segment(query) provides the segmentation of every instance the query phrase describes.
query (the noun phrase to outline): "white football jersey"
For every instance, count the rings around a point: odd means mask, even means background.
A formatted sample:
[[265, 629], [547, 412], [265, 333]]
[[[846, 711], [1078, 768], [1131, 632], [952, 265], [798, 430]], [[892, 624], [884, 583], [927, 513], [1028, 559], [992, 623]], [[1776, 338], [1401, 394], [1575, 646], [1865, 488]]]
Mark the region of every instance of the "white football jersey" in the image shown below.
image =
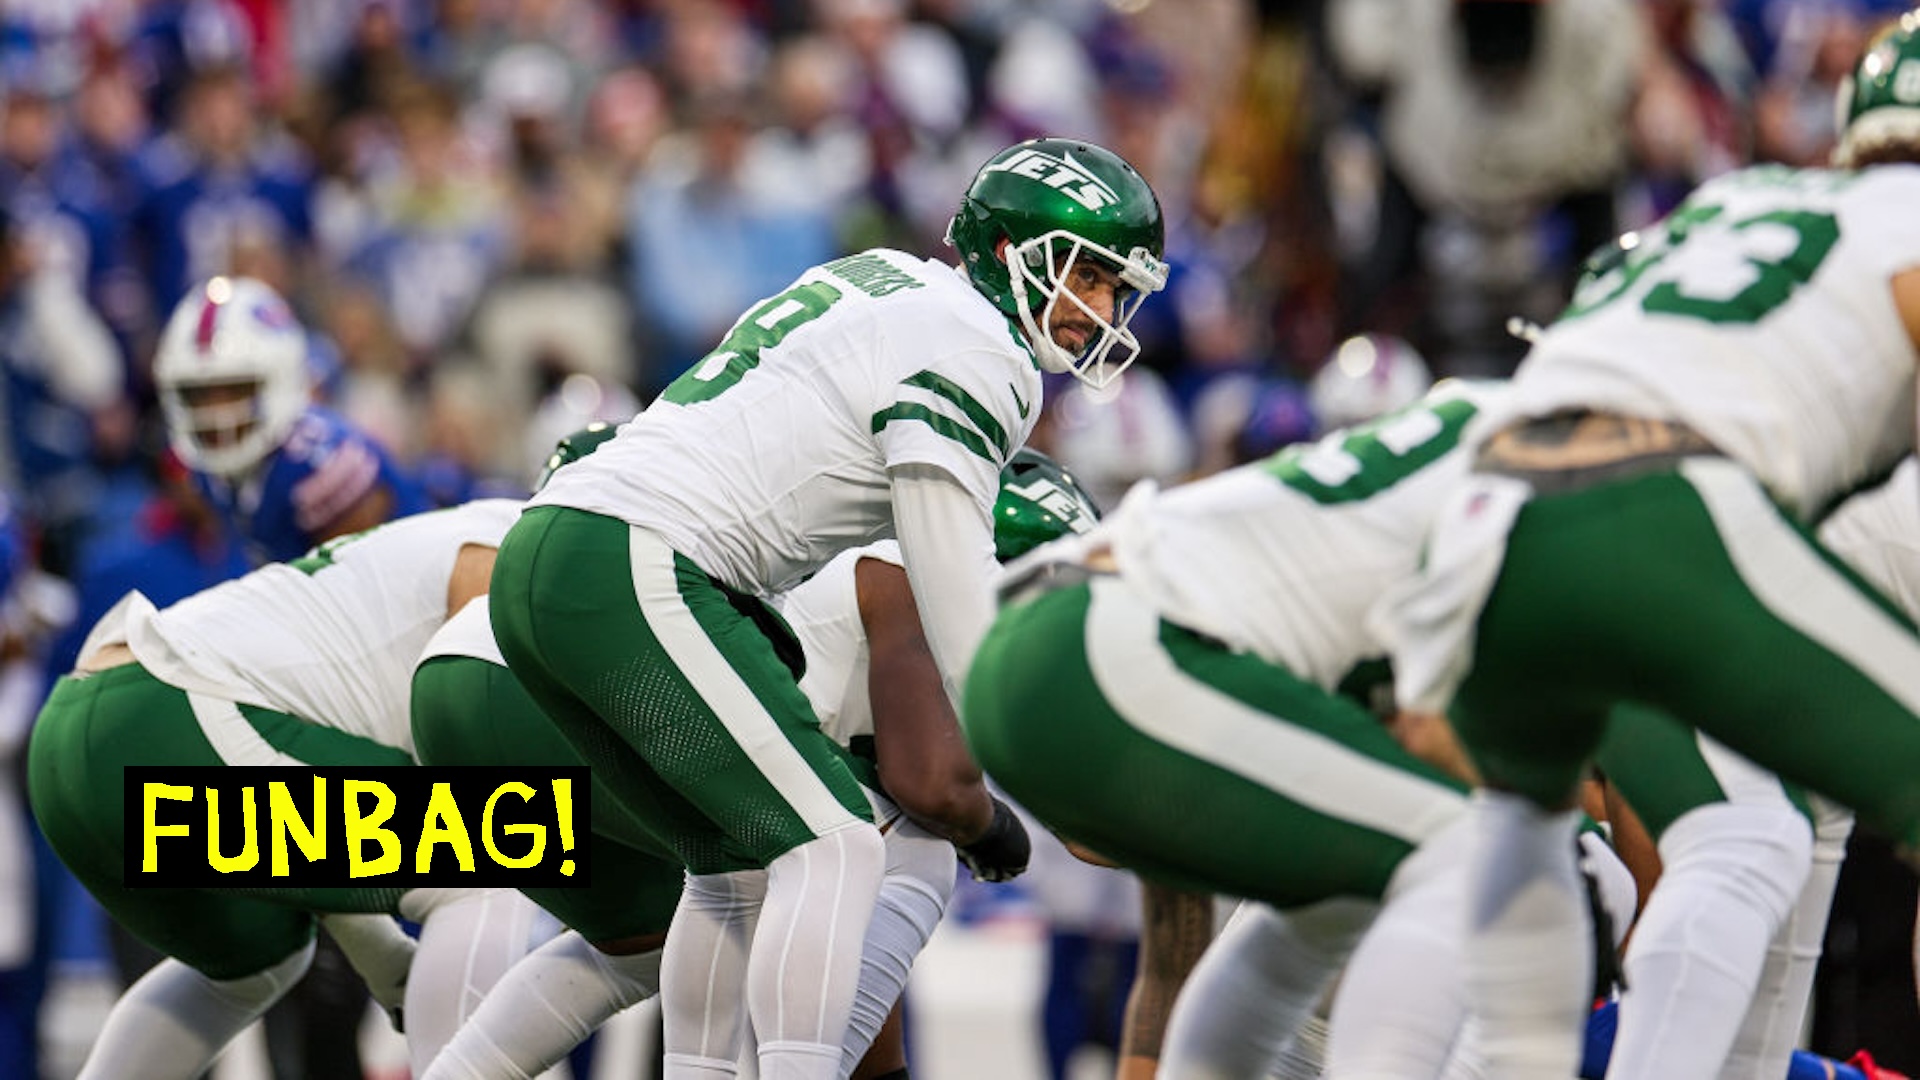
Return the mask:
[[1820, 541], [1896, 605], [1909, 618], [1920, 622], [1920, 462], [1908, 457], [1883, 486], [1848, 499], [1823, 522], [1818, 533]]
[[1444, 495], [1466, 475], [1470, 462], [1460, 437], [1470, 421], [1500, 390], [1451, 383], [1407, 410], [1288, 449], [1266, 460], [1163, 491], [1138, 490], [1079, 543], [1108, 544], [1121, 576], [1151, 602], [1165, 619], [1277, 664], [1331, 691], [1359, 663], [1387, 652], [1365, 629], [1365, 615], [1388, 587], [1416, 570], [1426, 530]]
[[412, 670], [431, 636], [447, 619], [448, 586], [459, 550], [468, 544], [496, 547], [524, 505], [514, 500], [480, 500], [459, 507], [412, 516], [320, 545], [300, 560], [266, 566], [157, 611], [136, 592], [115, 608], [88, 639], [87, 653], [114, 641], [125, 642], [144, 668], [171, 685], [276, 710], [396, 748], [411, 747], [409, 701]]
[[883, 541], [839, 554], [811, 579], [778, 598], [777, 607], [803, 645], [808, 670], [799, 685], [812, 705], [824, 732], [841, 746], [849, 746], [853, 737], [873, 735], [874, 725], [869, 687], [870, 655], [858, 598], [855, 571], [860, 559], [869, 558], [899, 566], [904, 564], [897, 542]]
[[1891, 296], [1890, 278], [1920, 262], [1920, 166], [1880, 166], [1855, 173], [1759, 166], [1705, 183], [1662, 223], [1649, 228], [1620, 265], [1582, 288], [1565, 315], [1548, 329], [1515, 375], [1509, 413], [1488, 419], [1487, 431], [1509, 418], [1580, 407], [1683, 422], [1751, 469], [1791, 511], [1809, 520], [1855, 487], [1889, 469], [1914, 446], [1916, 354]]
[[948, 471], [987, 510], [997, 498], [1000, 471], [1013, 450], [1024, 443], [1037, 417], [1041, 387], [1039, 367], [1018, 328], [950, 265], [876, 249], [810, 269], [792, 287], [747, 311], [717, 348], [593, 454], [560, 470], [531, 501], [598, 512], [649, 528], [715, 578], [745, 593], [771, 594], [797, 584], [839, 552], [893, 535], [889, 467], [928, 464]]
[[420, 664], [435, 657], [454, 656], [483, 660], [502, 667], [508, 666], [494, 636], [490, 621], [489, 596], [483, 594], [474, 598], [449, 618], [432, 636], [419, 655]]

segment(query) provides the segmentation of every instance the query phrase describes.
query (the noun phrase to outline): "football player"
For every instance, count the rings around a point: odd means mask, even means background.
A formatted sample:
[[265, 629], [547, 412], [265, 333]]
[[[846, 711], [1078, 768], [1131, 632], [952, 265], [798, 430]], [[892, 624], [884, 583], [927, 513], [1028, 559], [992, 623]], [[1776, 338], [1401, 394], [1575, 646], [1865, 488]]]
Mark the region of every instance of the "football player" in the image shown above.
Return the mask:
[[[36, 818], [53, 849], [116, 921], [168, 958], [125, 992], [112, 1009], [80, 1075], [88, 1080], [128, 1077], [187, 1080], [201, 1074], [229, 1041], [299, 981], [313, 955], [316, 924], [323, 922], [389, 1010], [403, 1005], [413, 1067], [422, 1070], [457, 1026], [460, 1011], [523, 950], [534, 908], [514, 891], [317, 888], [233, 890], [133, 887], [122, 881], [126, 845], [122, 771], [127, 765], [410, 765], [408, 704], [412, 664], [436, 627], [486, 585], [492, 550], [522, 508], [518, 501], [490, 500], [412, 517], [320, 546], [292, 563], [274, 563], [159, 610], [135, 591], [95, 624], [73, 672], [58, 681], [33, 728], [28, 753], [29, 792]], [[418, 953], [390, 917], [396, 913], [422, 924]]]
[[[1407, 410], [1164, 493], [1142, 485], [1089, 534], [1044, 547], [1007, 571], [1009, 600], [975, 658], [962, 715], [969, 740], [986, 771], [1009, 795], [1062, 835], [1160, 884], [1254, 899], [1207, 952], [1178, 1003], [1160, 1063], [1162, 1076], [1262, 1076], [1385, 904], [1375, 938], [1413, 937], [1401, 955], [1426, 954], [1427, 923], [1459, 910], [1447, 872], [1465, 840], [1466, 784], [1406, 752], [1368, 708], [1339, 689], [1360, 693], [1381, 647], [1365, 631], [1364, 614], [1389, 584], [1414, 569], [1425, 520], [1467, 469], [1459, 434], [1497, 389], [1450, 384]], [[1377, 1026], [1335, 1016], [1334, 1062], [1379, 1067], [1396, 1048], [1372, 1038]], [[1443, 980], [1427, 963], [1406, 963], [1403, 982]], [[1450, 1041], [1459, 1017], [1440, 1015]]]
[[[1787, 785], [1708, 739], [1638, 705], [1614, 709], [1598, 760], [1660, 846], [1660, 876], [1635, 927], [1624, 962], [1626, 988], [1613, 1018], [1598, 1014], [1588, 1026], [1585, 1075], [1717, 1074], [1727, 1080], [1768, 1080], [1820, 1065], [1797, 1050], [1826, 928], [1829, 907], [1853, 822], [1850, 812], [1815, 794]], [[1913, 538], [1920, 535], [1920, 463], [1909, 457], [1886, 484], [1847, 500], [1820, 525], [1818, 540], [1911, 619], [1920, 616], [1920, 573]], [[1761, 963], [1757, 946], [1767, 926], [1776, 926]], [[1874, 1066], [1863, 1056], [1849, 1064], [1871, 1076]], [[1797, 819], [1800, 815], [1812, 821], [1811, 845]], [[1597, 1059], [1605, 1069], [1587, 1071]]]
[[291, 560], [321, 542], [427, 508], [424, 495], [380, 443], [312, 400], [307, 335], [284, 300], [267, 284], [245, 277], [215, 277], [194, 288], [176, 307], [164, 329], [154, 361], [154, 379], [173, 450], [197, 476], [211, 499], [230, 520], [259, 562]]
[[1915, 352], [1920, 332], [1920, 171], [1886, 166], [1920, 160], [1920, 134], [1906, 90], [1920, 58], [1920, 14], [1909, 14], [1871, 45], [1853, 78], [1835, 170], [1746, 169], [1711, 180], [1650, 230], [1599, 290], [1589, 290], [1534, 342], [1505, 406], [1475, 431], [1476, 472], [1440, 512], [1418, 582], [1387, 608], [1402, 701], [1429, 710], [1446, 707], [1489, 788], [1477, 801], [1469, 982], [1495, 1079], [1567, 1074], [1576, 1065], [1589, 959], [1578, 882], [1567, 845], [1572, 790], [1620, 703], [1652, 706], [1768, 769], [1834, 797], [1906, 844], [1920, 843], [1920, 716], [1920, 638], [1812, 537], [1808, 526], [1848, 493], [1885, 474], [1914, 447]]
[[[734, 1028], [709, 1014], [745, 998], [765, 1078], [833, 1078], [858, 974], [858, 954], [832, 944], [863, 938], [883, 873], [884, 848], [863, 792], [775, 648], [781, 639], [762, 598], [801, 582], [841, 551], [894, 534], [930, 649], [952, 697], [991, 614], [992, 510], [1002, 469], [1033, 427], [1044, 369], [1103, 384], [1117, 377], [1139, 352], [1127, 325], [1140, 301], [1165, 285], [1162, 215], [1150, 186], [1120, 157], [1083, 141], [1034, 140], [997, 153], [975, 175], [948, 232], [963, 266], [870, 249], [817, 267], [743, 315], [723, 340], [594, 455], [555, 475], [503, 543], [491, 588], [492, 629], [512, 671], [618, 798], [665, 837], [690, 874], [669, 934], [663, 974], [668, 1076], [688, 1079], [734, 1075]], [[737, 919], [742, 876], [766, 871], [766, 891], [747, 956], [746, 987], [714, 985], [696, 970]]]
[[[885, 831], [888, 864], [872, 922], [840, 1071], [847, 1076], [864, 1056], [868, 1076], [904, 1076], [904, 1047], [876, 1038], [905, 984], [910, 967], [945, 910], [953, 886], [955, 851], [977, 876], [996, 881], [1023, 867], [1028, 844], [1018, 820], [989, 795], [965, 746], [926, 645], [896, 543], [885, 541], [841, 555], [779, 601], [807, 660], [801, 684], [829, 736], [845, 750]], [[574, 931], [544, 945], [507, 973], [427, 1072], [425, 1080], [499, 1080], [539, 1074], [614, 1013], [658, 991], [661, 943], [682, 881], [678, 865], [650, 830], [595, 786], [594, 882], [590, 888], [528, 891]], [[415, 677], [414, 726], [417, 754], [427, 764], [580, 763], [580, 758], [513, 679], [491, 638], [484, 595], [456, 614], [430, 643]], [[1022, 449], [1005, 472], [994, 512], [996, 555], [1008, 560], [1051, 538], [1092, 527], [1094, 508], [1074, 480], [1041, 454]], [[575, 458], [612, 434], [605, 428], [570, 435], [554, 461]], [[714, 955], [712, 970], [723, 972], [743, 959], [736, 948]], [[762, 877], [745, 896], [765, 889]]]

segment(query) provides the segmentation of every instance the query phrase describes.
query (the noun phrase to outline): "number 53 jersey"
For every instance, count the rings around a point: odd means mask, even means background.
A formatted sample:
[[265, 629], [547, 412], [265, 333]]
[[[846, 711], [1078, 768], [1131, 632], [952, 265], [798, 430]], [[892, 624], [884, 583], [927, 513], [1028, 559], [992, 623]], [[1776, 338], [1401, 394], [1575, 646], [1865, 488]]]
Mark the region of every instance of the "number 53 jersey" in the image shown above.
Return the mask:
[[1449, 380], [1413, 406], [1364, 425], [1332, 432], [1316, 442], [1292, 446], [1267, 459], [1161, 492], [1140, 485], [1089, 534], [1072, 542], [1109, 546], [1120, 575], [1166, 619], [1280, 666], [1332, 692], [1357, 664], [1387, 652], [1366, 630], [1365, 616], [1385, 590], [1416, 570], [1425, 533], [1446, 494], [1467, 475], [1470, 459], [1461, 436], [1477, 413], [1499, 401], [1503, 385]]
[[888, 469], [906, 465], [935, 465], [958, 480], [988, 516], [998, 493], [1000, 469], [1030, 433], [1040, 406], [1040, 370], [1018, 329], [953, 267], [894, 251], [871, 250], [815, 267], [788, 289], [748, 310], [716, 348], [592, 455], [559, 470], [533, 501], [600, 513], [651, 529], [708, 573], [735, 589], [765, 595], [794, 586], [841, 551], [894, 535]]
[[1663, 221], [1637, 234], [1640, 242], [1610, 271], [1582, 284], [1566, 312], [1548, 330], [1516, 373], [1505, 419], [1578, 407], [1684, 422], [1753, 471], [1791, 512], [1810, 520], [1853, 489], [1883, 474], [1914, 445], [1916, 355], [1892, 297], [1890, 278], [1920, 264], [1920, 166], [1878, 166], [1859, 172], [1748, 168], [1707, 182]]

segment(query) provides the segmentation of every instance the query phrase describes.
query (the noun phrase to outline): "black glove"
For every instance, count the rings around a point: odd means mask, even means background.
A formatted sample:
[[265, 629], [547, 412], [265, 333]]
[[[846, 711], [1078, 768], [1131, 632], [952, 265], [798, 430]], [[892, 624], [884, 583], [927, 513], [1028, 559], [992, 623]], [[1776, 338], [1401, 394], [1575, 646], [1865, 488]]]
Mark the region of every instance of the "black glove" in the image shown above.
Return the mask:
[[996, 883], [1010, 881], [1026, 870], [1031, 856], [1031, 841], [1022, 822], [1006, 803], [994, 796], [992, 821], [987, 830], [976, 841], [964, 846], [956, 845], [960, 860], [977, 880]]

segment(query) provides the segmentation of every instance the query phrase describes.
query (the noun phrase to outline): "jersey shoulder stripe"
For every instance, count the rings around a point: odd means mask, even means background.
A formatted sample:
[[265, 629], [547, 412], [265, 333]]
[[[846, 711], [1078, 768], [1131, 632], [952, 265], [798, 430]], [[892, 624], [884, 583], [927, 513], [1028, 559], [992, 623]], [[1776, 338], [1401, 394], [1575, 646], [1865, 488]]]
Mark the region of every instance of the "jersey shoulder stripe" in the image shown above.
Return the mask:
[[907, 402], [899, 402], [874, 414], [871, 424], [872, 433], [878, 434], [894, 421], [918, 421], [927, 424], [934, 432], [955, 442], [998, 468], [1005, 457], [995, 457], [995, 447], [975, 431], [959, 422], [924, 405]]
[[961, 411], [987, 441], [999, 448], [1002, 460], [1010, 455], [1011, 449], [1006, 431], [989, 409], [965, 389], [946, 377], [930, 370], [923, 370], [904, 380], [904, 385], [924, 389], [953, 404]]

